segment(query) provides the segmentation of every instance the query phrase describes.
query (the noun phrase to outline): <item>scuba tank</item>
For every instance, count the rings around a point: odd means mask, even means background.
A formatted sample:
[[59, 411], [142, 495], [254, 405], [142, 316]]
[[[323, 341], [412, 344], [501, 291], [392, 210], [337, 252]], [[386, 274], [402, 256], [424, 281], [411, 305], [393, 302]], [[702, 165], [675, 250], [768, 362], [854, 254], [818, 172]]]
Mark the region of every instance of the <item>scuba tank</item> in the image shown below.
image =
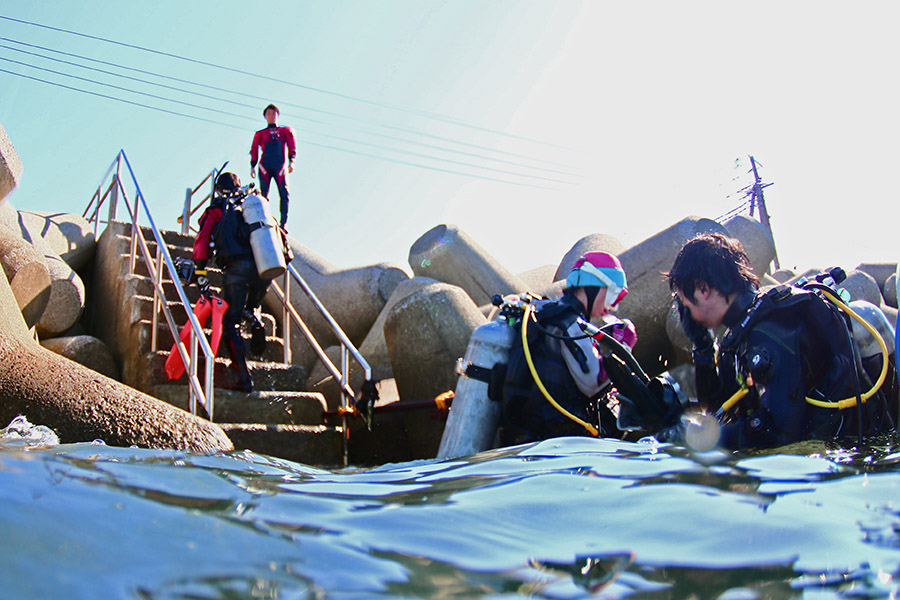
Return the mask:
[[263, 279], [273, 279], [283, 274], [287, 268], [279, 236], [274, 219], [269, 210], [268, 200], [262, 196], [252, 192], [243, 199], [241, 206], [243, 217], [250, 230], [250, 245], [259, 276]]
[[[875, 329], [887, 346], [889, 353], [893, 353], [895, 349], [895, 332], [881, 308], [865, 300], [853, 300], [848, 305], [861, 317]], [[852, 324], [853, 337], [861, 358], [865, 359], [882, 353], [878, 342], [873, 335], [869, 333], [865, 327], [853, 319]]]
[[502, 405], [497, 393], [502, 386], [510, 349], [519, 330], [517, 326], [523, 310], [517, 303], [506, 302], [497, 295], [492, 300], [495, 306], [502, 306], [498, 318], [478, 327], [472, 334], [465, 355], [457, 364], [458, 381], [452, 405], [437, 454], [439, 460], [469, 455], [492, 448], [501, 417]]

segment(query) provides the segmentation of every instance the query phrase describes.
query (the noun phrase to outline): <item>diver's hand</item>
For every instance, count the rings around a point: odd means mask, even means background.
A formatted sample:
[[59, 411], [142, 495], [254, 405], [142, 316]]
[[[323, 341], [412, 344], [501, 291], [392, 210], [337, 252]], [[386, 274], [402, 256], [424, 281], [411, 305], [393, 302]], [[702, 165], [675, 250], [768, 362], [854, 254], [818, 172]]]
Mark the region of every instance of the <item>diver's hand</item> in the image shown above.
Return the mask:
[[676, 294], [675, 301], [678, 309], [681, 325], [687, 336], [694, 346], [693, 350], [695, 354], [707, 355], [713, 353], [713, 349], [714, 341], [709, 329], [705, 327], [693, 319], [689, 309], [681, 302], [679, 297]]
[[210, 284], [208, 279], [205, 273], [202, 275], [200, 275], [195, 279], [201, 294], [206, 297], [209, 297], [210, 293]]

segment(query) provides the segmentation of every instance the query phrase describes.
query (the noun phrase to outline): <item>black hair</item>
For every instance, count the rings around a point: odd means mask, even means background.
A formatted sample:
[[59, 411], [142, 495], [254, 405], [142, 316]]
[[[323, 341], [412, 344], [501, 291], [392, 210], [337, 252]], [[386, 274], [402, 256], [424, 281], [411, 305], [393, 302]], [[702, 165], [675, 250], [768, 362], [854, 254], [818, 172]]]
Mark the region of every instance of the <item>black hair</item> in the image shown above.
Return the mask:
[[272, 104], [269, 104], [264, 108], [263, 112], [263, 116], [265, 116], [265, 113], [270, 109], [274, 109], [276, 113], [276, 114], [280, 115], [280, 111], [276, 105]]
[[748, 258], [739, 240], [719, 233], [705, 233], [697, 236], [685, 243], [679, 252], [670, 271], [664, 274], [671, 291], [679, 290], [690, 299], [693, 299], [697, 285], [702, 282], [725, 296], [751, 288], [757, 288], [759, 280], [753, 272]]
[[229, 192], [237, 189], [241, 186], [239, 177], [235, 174], [230, 172], [220, 173], [216, 180], [215, 185], [216, 191], [223, 192]]

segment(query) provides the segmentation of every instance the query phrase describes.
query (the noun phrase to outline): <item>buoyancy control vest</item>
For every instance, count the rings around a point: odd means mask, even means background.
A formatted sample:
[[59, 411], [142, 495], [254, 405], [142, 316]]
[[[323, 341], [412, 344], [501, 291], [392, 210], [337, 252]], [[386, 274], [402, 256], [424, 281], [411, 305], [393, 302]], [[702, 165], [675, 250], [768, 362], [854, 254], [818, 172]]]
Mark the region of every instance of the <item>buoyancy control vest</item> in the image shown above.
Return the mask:
[[215, 201], [221, 203], [222, 211], [222, 217], [213, 229], [213, 236], [216, 252], [216, 262], [220, 267], [224, 267], [230, 262], [238, 258], [254, 258], [250, 242], [250, 229], [244, 219], [238, 198], [220, 198]]
[[[541, 303], [535, 313], [536, 322], [527, 329], [527, 340], [534, 367], [545, 389], [567, 411], [585, 421], [598, 425], [597, 403], [583, 394], [575, 382], [563, 357], [564, 346], [586, 368], [588, 357], [584, 355], [584, 351], [568, 337], [567, 330], [581, 314], [580, 302], [565, 294], [559, 301]], [[567, 435], [589, 435], [585, 428], [568, 418], [548, 402], [536, 384], [526, 359], [521, 335], [516, 334], [510, 349], [502, 391], [503, 413], [501, 419], [501, 445], [508, 445]]]
[[833, 410], [814, 407], [805, 401], [805, 397], [833, 401], [855, 394], [854, 371], [858, 372], [865, 390], [870, 384], [870, 377], [855, 361], [846, 322], [836, 307], [813, 291], [782, 285], [757, 294], [736, 323], [732, 323], [719, 348], [718, 371], [720, 380], [719, 403], [739, 385], [749, 380], [754, 383], [751, 393], [737, 405], [735, 415], [741, 427], [731, 427], [729, 446], [770, 446], [810, 438], [827, 439], [856, 433], [862, 416], [865, 433], [878, 433], [889, 421], [882, 396], [873, 397], [861, 410]]

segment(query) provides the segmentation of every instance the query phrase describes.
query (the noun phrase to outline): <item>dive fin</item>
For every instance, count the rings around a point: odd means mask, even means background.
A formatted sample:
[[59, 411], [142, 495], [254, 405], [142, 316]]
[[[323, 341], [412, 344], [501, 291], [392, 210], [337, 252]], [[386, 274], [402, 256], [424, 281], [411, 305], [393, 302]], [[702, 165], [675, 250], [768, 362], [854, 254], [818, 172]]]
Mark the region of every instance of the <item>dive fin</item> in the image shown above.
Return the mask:
[[223, 299], [216, 296], [211, 296], [210, 301], [212, 305], [212, 334], [210, 344], [213, 356], [217, 355], [222, 336], [222, 327], [224, 315], [228, 308], [228, 304]]
[[[167, 377], [171, 380], [179, 379], [185, 371], [185, 367], [177, 348], [178, 342], [175, 342], [165, 363], [165, 370]], [[193, 309], [194, 314], [202, 328], [204, 326], [212, 310], [211, 304], [205, 297], [201, 296], [196, 303]], [[182, 328], [179, 336], [182, 343], [187, 344], [191, 333], [191, 327], [189, 321]]]

